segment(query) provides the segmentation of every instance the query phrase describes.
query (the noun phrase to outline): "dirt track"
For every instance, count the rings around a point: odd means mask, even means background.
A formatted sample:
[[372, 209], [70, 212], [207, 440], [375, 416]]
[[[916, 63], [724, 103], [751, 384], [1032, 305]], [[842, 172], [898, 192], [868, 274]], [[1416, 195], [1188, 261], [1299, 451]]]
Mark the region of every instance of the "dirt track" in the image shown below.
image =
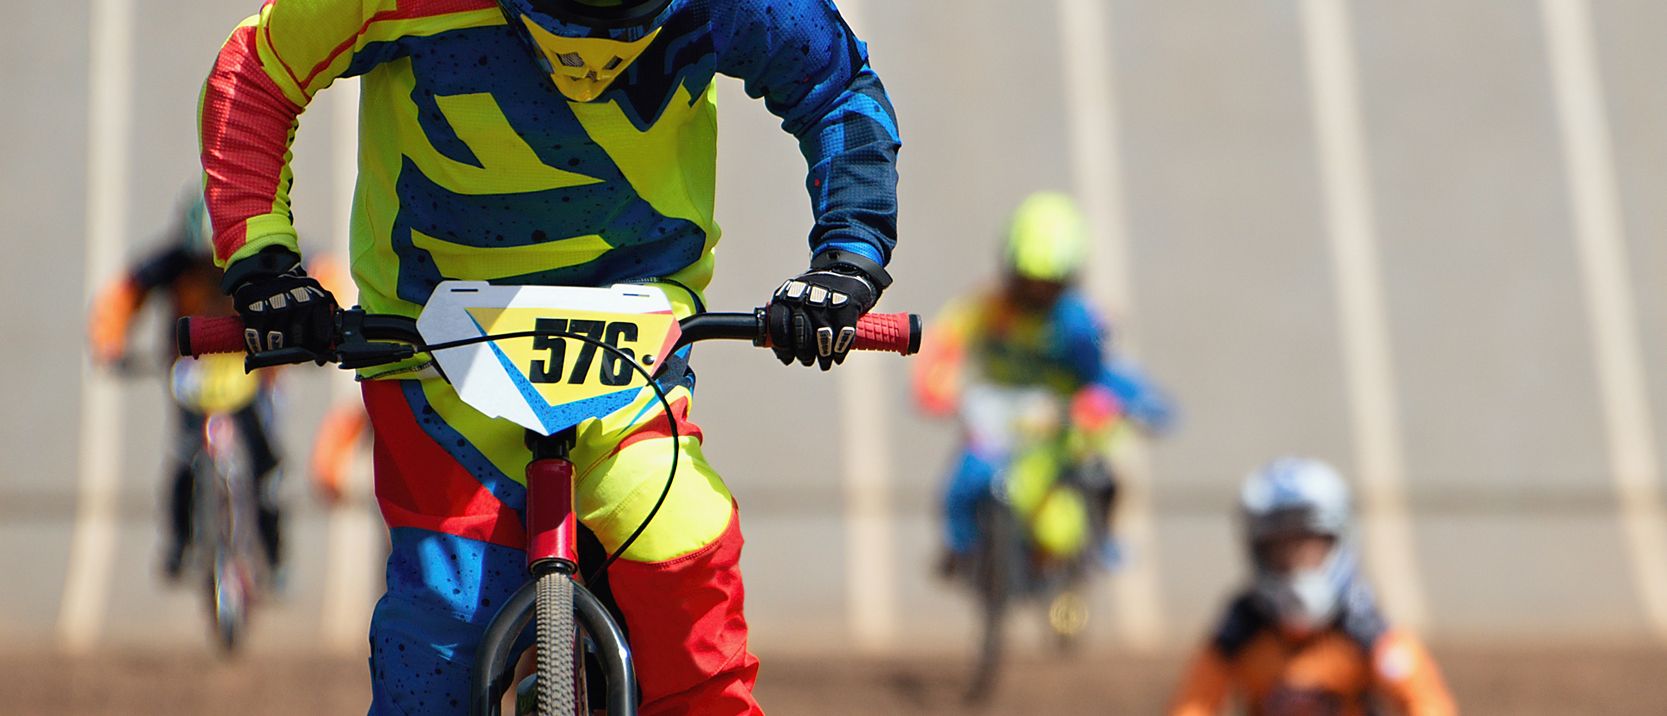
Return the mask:
[[[241, 716], [362, 713], [367, 700], [362, 662], [356, 659], [250, 659], [222, 665], [203, 655], [176, 657], [135, 655], [76, 661], [17, 655], [0, 656], [0, 714], [66, 714], [181, 715], [235, 712]], [[1439, 655], [1464, 709], [1469, 714], [1667, 714], [1667, 652], [1630, 649], [1501, 650], [1443, 649]], [[959, 699], [963, 667], [954, 659], [850, 662], [837, 658], [766, 658], [758, 695], [766, 707], [779, 714], [950, 714], [970, 712]], [[1159, 713], [1178, 664], [1174, 658], [1140, 661], [1125, 657], [1084, 657], [1069, 663], [1029, 660], [1016, 664], [996, 701], [977, 713], [1072, 714]]]

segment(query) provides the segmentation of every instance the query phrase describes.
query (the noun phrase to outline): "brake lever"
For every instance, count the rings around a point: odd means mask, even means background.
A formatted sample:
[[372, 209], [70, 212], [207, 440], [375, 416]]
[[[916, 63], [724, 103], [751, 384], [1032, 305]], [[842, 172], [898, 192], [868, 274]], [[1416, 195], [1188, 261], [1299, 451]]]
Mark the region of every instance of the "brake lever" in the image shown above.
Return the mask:
[[335, 360], [342, 369], [356, 369], [384, 365], [414, 357], [417, 349], [406, 344], [368, 340], [364, 334], [364, 324], [367, 315], [363, 309], [355, 307], [340, 311], [338, 315], [338, 333], [340, 339], [335, 351]]
[[336, 362], [341, 369], [354, 369], [384, 365], [413, 357], [416, 353], [415, 348], [404, 344], [385, 342], [360, 341], [339, 346], [336, 352]]
[[289, 347], [247, 355], [245, 359], [245, 373], [252, 373], [257, 369], [313, 362], [321, 365], [324, 361], [318, 355], [311, 351], [300, 347]]

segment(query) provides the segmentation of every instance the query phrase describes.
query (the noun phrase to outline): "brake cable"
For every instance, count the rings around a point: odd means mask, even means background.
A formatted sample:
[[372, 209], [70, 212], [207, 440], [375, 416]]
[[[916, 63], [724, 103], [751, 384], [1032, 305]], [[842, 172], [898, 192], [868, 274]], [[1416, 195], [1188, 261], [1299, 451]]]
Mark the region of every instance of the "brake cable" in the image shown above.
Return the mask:
[[591, 337], [566, 331], [548, 330], [532, 330], [485, 335], [426, 345], [425, 350], [431, 352], [508, 339], [545, 337], [570, 338], [599, 348], [623, 361], [644, 378], [662, 407], [667, 421], [674, 453], [672, 462], [660, 494], [646, 516], [618, 548], [611, 552], [603, 564], [584, 577], [587, 583], [596, 583], [598, 578], [605, 576], [607, 570], [641, 535], [655, 517], [668, 497], [682, 456], [681, 438], [673, 408], [665, 391], [647, 370], [640, 365], [636, 357], [617, 347]]

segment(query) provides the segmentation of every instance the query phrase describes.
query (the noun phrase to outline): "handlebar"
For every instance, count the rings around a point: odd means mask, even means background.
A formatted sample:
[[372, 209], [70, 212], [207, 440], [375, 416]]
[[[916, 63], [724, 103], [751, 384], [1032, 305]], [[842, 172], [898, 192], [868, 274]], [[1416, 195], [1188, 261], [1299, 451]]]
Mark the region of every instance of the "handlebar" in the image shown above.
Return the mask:
[[[428, 348], [412, 319], [404, 316], [368, 314], [357, 308], [337, 311], [335, 352], [324, 360], [341, 364], [345, 369], [397, 362]], [[765, 309], [759, 308], [750, 313], [702, 313], [680, 320], [681, 334], [673, 350], [701, 340], [748, 340], [759, 347], [771, 346]], [[237, 353], [246, 351], [245, 326], [238, 316], [205, 317], [189, 316], [180, 318], [177, 325], [177, 346], [181, 356], [196, 356], [215, 353]], [[893, 352], [908, 356], [919, 351], [922, 329], [920, 316], [911, 313], [868, 314], [859, 319], [853, 350]], [[249, 355], [249, 368], [318, 361], [318, 356], [302, 348], [287, 348]]]

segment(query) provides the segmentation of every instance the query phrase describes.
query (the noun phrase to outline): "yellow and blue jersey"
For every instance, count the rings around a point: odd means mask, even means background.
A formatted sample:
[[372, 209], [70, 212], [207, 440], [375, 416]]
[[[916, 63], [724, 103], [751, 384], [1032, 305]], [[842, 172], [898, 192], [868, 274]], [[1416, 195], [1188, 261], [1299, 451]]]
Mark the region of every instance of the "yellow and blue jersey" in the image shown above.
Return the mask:
[[797, 140], [810, 168], [806, 181], [816, 222], [808, 237], [812, 252], [841, 247], [885, 263], [895, 243], [897, 125], [887, 94], [868, 62], [866, 48], [841, 20], [831, 0], [677, 0], [652, 46], [595, 102], [565, 100], [534, 61], [493, 0], [269, 0], [230, 36], [203, 90], [200, 125], [208, 204], [215, 228], [216, 260], [224, 266], [273, 245], [297, 250], [289, 200], [289, 150], [300, 113], [315, 94], [340, 77], [362, 77], [359, 166], [350, 227], [352, 270], [363, 306], [370, 312], [415, 315], [438, 282], [449, 278], [520, 284], [602, 285], [631, 280], [672, 280], [699, 292], [710, 281], [720, 231], [714, 219], [716, 143], [715, 75], [737, 76]]
[[1047, 311], [1026, 310], [1014, 304], [998, 289], [960, 299], [946, 307], [931, 327], [915, 366], [917, 399], [932, 410], [948, 409], [965, 383], [976, 382], [1015, 387], [1042, 386], [1066, 397], [1090, 386], [1103, 387], [1116, 397], [1126, 414], [1150, 429], [1164, 429], [1173, 417], [1170, 399], [1134, 365], [1112, 354], [1109, 329], [1096, 310], [1076, 291], [1065, 292]]

